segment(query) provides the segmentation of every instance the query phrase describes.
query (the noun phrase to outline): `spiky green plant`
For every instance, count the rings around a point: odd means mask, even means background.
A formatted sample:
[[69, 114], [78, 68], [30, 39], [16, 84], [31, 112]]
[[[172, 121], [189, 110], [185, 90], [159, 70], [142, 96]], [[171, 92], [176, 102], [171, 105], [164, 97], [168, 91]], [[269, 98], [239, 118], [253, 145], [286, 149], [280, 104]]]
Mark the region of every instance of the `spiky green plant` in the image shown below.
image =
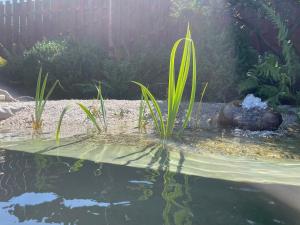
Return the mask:
[[204, 87], [201, 93], [201, 96], [199, 102], [198, 108], [196, 114], [196, 127], [198, 127], [199, 129], [200, 125], [200, 116], [202, 111], [202, 107], [203, 99], [208, 85], [208, 81], [207, 83], [205, 83]]
[[92, 122], [95, 127], [97, 128], [98, 132], [101, 132], [101, 129], [99, 124], [98, 124], [96, 116], [94, 115], [93, 114], [88, 108], [81, 103], [77, 103], [77, 104], [86, 115], [88, 119]]
[[33, 129], [37, 131], [41, 129], [42, 127], [42, 117], [47, 101], [53, 92], [55, 88], [59, 83], [59, 82], [57, 79], [54, 83], [49, 90], [46, 96], [45, 97], [45, 92], [47, 84], [48, 74], [46, 74], [44, 79], [42, 82], [42, 68], [40, 68], [38, 76], [37, 84], [36, 88], [35, 103], [35, 112], [32, 119], [32, 123]]
[[56, 143], [59, 144], [60, 142], [60, 132], [62, 123], [64, 116], [68, 110], [69, 110], [70, 106], [66, 106], [63, 110], [60, 116], [57, 127], [56, 132]]
[[98, 88], [96, 85], [97, 93], [97, 100], [100, 101], [100, 105], [98, 111], [99, 117], [101, 116], [103, 124], [105, 130], [107, 130], [107, 120], [106, 116], [107, 117], [105, 105], [102, 93], [101, 82], [99, 82], [98, 84]]
[[[191, 37], [191, 33], [189, 25], [187, 29], [186, 37], [176, 41], [171, 52], [170, 61], [169, 75], [168, 94], [168, 112], [167, 116], [166, 123], [164, 121], [161, 109], [157, 101], [147, 87], [142, 84], [138, 82], [133, 81], [133, 83], [137, 84], [141, 89], [142, 94], [147, 105], [149, 109], [151, 115], [154, 121], [155, 126], [161, 137], [164, 139], [172, 136], [177, 116], [182, 99], [183, 94], [188, 76], [189, 73], [191, 60], [192, 60], [192, 86], [190, 98], [188, 107], [182, 127], [183, 130], [187, 125], [189, 121], [191, 115], [195, 100], [196, 86], [196, 53], [194, 43]], [[177, 81], [175, 81], [175, 58], [177, 50], [181, 42], [184, 42], [184, 47], [178, 76], [177, 77]]]
[[141, 96], [140, 104], [139, 108], [139, 112], [138, 127], [141, 132], [144, 128], [145, 131], [146, 127], [146, 123], [147, 124], [145, 116], [145, 113], [146, 107], [144, 99], [142, 94]]

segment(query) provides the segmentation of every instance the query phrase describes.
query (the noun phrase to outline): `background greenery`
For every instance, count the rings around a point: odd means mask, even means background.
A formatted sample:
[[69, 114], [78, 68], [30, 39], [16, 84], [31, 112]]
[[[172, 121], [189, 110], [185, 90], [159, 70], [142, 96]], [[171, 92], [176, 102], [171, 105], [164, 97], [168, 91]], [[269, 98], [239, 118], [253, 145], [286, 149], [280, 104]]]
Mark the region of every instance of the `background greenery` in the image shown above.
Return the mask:
[[[299, 50], [294, 43], [300, 38], [294, 33], [300, 26], [299, 16], [300, 10], [300, 3], [296, 0], [280, 1], [274, 0], [171, 0], [170, 17], [174, 23], [191, 24], [193, 38], [196, 43], [198, 57], [198, 81], [199, 87], [203, 87], [204, 83], [209, 82], [205, 98], [205, 101], [216, 101], [223, 102], [242, 97], [249, 93], [253, 93], [274, 105], [279, 104], [300, 104], [300, 79]], [[0, 69], [0, 81], [2, 85], [16, 89], [21, 94], [34, 96], [37, 73], [42, 65], [44, 72], [49, 72], [50, 83], [59, 79], [64, 89], [59, 89], [54, 93], [53, 98], [90, 98], [96, 95], [95, 82], [103, 81], [103, 93], [106, 98], [127, 99], [140, 99], [139, 90], [129, 82], [135, 80], [147, 85], [154, 94], [163, 99], [166, 95], [169, 62], [168, 61], [171, 45], [160, 43], [153, 45], [153, 41], [144, 39], [129, 48], [119, 47], [118, 52], [113, 55], [97, 43], [79, 41], [69, 37], [59, 37], [59, 39], [41, 41], [35, 44], [32, 48], [17, 52], [12, 49], [0, 48], [0, 55], [9, 61], [7, 66]], [[183, 37], [184, 33], [178, 35]]]

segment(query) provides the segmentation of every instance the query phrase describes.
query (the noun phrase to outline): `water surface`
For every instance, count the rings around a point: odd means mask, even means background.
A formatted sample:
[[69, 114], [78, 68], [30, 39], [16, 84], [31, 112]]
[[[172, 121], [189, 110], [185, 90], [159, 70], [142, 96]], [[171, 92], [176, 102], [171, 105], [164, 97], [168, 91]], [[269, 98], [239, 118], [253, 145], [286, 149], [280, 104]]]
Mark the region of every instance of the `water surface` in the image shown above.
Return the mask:
[[103, 224], [118, 225], [124, 224], [149, 225], [177, 225], [188, 224], [211, 225], [272, 225], [282, 224], [295, 225], [300, 224], [300, 209], [299, 205], [300, 187], [284, 185], [264, 184], [257, 184], [227, 181], [180, 174], [162, 170], [141, 169], [124, 166], [60, 157], [1, 150], [0, 155], [0, 212], [1, 224], [5, 225], [18, 224], [68, 224], [99, 225]]

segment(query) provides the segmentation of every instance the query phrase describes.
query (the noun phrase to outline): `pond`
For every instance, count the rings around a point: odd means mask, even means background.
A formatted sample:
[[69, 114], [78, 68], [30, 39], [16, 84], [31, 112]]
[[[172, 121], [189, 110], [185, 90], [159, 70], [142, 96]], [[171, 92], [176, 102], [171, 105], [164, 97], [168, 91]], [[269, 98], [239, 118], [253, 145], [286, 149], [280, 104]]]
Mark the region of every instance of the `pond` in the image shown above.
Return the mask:
[[0, 212], [1, 224], [9, 225], [14, 224], [70, 224], [99, 225], [142, 224], [157, 225], [162, 224], [169, 225], [194, 224], [213, 225], [224, 224], [239, 225], [266, 224], [270, 225], [285, 224], [293, 225], [299, 224], [300, 218], [300, 187], [291, 185], [248, 183], [250, 182], [235, 182], [176, 173], [165, 170], [155, 170], [144, 168], [137, 168], [107, 163], [97, 163], [87, 160], [12, 151], [0, 150]]

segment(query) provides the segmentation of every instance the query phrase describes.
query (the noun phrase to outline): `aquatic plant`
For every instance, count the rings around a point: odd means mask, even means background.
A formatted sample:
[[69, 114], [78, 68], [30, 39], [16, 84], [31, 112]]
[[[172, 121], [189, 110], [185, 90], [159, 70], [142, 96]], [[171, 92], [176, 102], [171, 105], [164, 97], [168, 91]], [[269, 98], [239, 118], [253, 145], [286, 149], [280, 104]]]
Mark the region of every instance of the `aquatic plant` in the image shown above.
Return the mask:
[[48, 74], [46, 74], [44, 79], [42, 83], [42, 68], [40, 68], [38, 76], [37, 84], [36, 88], [35, 103], [35, 112], [33, 116], [32, 117], [32, 125], [34, 130], [36, 131], [42, 128], [42, 117], [45, 107], [47, 101], [53, 92], [55, 88], [59, 83], [59, 82], [57, 79], [54, 83], [49, 90], [46, 96], [45, 97], [45, 92], [47, 84]]
[[146, 126], [147, 122], [145, 116], [146, 105], [142, 94], [141, 97], [139, 109], [139, 114], [138, 125], [138, 129], [141, 131], [146, 129]]
[[[194, 43], [191, 37], [191, 33], [189, 25], [187, 29], [186, 37], [176, 41], [171, 52], [170, 61], [169, 75], [168, 92], [168, 111], [166, 123], [164, 122], [162, 112], [159, 105], [157, 101], [148, 88], [139, 82], [133, 81], [133, 83], [137, 84], [141, 89], [142, 94], [145, 101], [149, 109], [152, 118], [153, 118], [156, 129], [159, 133], [162, 138], [164, 139], [172, 136], [177, 116], [182, 99], [183, 94], [188, 76], [190, 68], [190, 62], [192, 57], [192, 86], [190, 98], [188, 107], [186, 115], [184, 121], [182, 125], [182, 130], [186, 127], [189, 121], [191, 115], [195, 100], [196, 86], [196, 55]], [[183, 55], [182, 56], [177, 82], [175, 82], [175, 60], [176, 54], [178, 47], [184, 41]]]
[[77, 104], [82, 110], [86, 115], [87, 117], [93, 124], [97, 129], [100, 133], [101, 131], [101, 129], [99, 124], [98, 123], [96, 118], [88, 108], [81, 103], [77, 103]]
[[63, 119], [64, 116], [68, 110], [69, 110], [70, 106], [66, 106], [63, 110], [60, 116], [57, 127], [56, 132], [56, 143], [59, 144], [60, 142], [60, 132]]
[[97, 93], [97, 99], [100, 103], [100, 104], [99, 108], [97, 112], [98, 112], [99, 118], [102, 118], [103, 125], [105, 130], [107, 130], [107, 125], [106, 110], [104, 101], [102, 93], [101, 82], [98, 83], [98, 88], [96, 85]]
[[[87, 117], [92, 123], [96, 128], [99, 133], [102, 131], [101, 127], [97, 120], [97, 118], [98, 116], [100, 120], [100, 115], [102, 115], [103, 124], [105, 131], [107, 128], [106, 110], [105, 107], [101, 89], [101, 84], [100, 81], [98, 87], [96, 87], [98, 92], [97, 96], [97, 100], [101, 101], [100, 102], [100, 106], [96, 113], [92, 110], [91, 110], [87, 107], [81, 103], [77, 103], [77, 104], [80, 108], [86, 115]], [[61, 114], [57, 125], [56, 134], [56, 143], [59, 144], [60, 142], [60, 134], [62, 122], [65, 115], [68, 110], [69, 110], [70, 106], [68, 106], [64, 108]]]
[[202, 111], [202, 107], [203, 99], [208, 85], [208, 81], [207, 83], [205, 83], [204, 87], [201, 93], [201, 96], [199, 102], [198, 108], [196, 114], [196, 127], [199, 128], [200, 126], [200, 116]]

